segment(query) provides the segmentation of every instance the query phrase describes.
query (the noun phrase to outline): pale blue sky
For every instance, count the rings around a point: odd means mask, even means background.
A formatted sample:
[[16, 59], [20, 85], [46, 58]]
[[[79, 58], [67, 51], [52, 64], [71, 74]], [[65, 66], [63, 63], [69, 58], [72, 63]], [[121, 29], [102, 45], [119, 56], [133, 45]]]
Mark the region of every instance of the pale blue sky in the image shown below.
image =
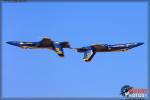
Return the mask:
[[[2, 24], [2, 33], [3, 41], [2, 45], [3, 49], [3, 96], [6, 97], [120, 97], [120, 89], [122, 86], [127, 84], [139, 88], [147, 88], [147, 64], [148, 60], [147, 41], [147, 29], [148, 31], [147, 22], [147, 3], [142, 2], [136, 3], [131, 2], [127, 3], [123, 2], [122, 3], [112, 2], [71, 2], [48, 2], [44, 3], [40, 2], [41, 3], [3, 3]], [[97, 53], [94, 57], [91, 62], [87, 63], [82, 60], [83, 54], [69, 49], [65, 49], [65, 58], [60, 58], [52, 51], [44, 49], [33, 50], [29, 49], [27, 50], [6, 44], [7, 41], [40, 41], [45, 36], [47, 36], [53, 40], [60, 41], [69, 41], [72, 47], [79, 47], [86, 46], [97, 43], [104, 43], [113, 44], [133, 42], [144, 42], [144, 45], [125, 52]]]

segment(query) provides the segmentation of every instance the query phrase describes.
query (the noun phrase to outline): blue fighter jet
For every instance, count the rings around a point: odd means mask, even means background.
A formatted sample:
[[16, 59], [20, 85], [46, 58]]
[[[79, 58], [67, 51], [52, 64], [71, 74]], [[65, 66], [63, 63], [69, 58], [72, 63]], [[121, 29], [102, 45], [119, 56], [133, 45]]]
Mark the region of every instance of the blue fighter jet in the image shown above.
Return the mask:
[[105, 44], [95, 44], [90, 46], [78, 48], [71, 48], [74, 49], [78, 52], [83, 53], [84, 53], [84, 55], [83, 60], [86, 62], [92, 61], [91, 60], [94, 56], [96, 53], [97, 52], [114, 52], [118, 51], [116, 52], [120, 51], [125, 52], [123, 51], [128, 51], [128, 50], [133, 48], [144, 44], [145, 43], [140, 42], [138, 43], [134, 43], [120, 44], [111, 45]]
[[15, 41], [11, 41], [7, 42], [8, 44], [16, 46], [27, 49], [27, 48], [34, 49], [44, 48], [48, 49], [53, 50], [61, 57], [65, 57], [64, 56], [63, 48], [70, 48], [69, 42], [62, 42], [52, 41], [51, 39], [47, 38], [43, 38], [41, 41], [37, 42], [25, 42]]

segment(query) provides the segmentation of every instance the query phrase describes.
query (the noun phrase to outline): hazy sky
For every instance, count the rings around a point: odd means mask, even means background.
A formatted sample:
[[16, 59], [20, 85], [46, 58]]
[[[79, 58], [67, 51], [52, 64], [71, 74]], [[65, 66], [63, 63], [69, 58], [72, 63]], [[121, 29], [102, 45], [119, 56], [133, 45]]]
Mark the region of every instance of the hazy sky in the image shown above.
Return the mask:
[[[3, 12], [2, 17], [3, 21], [2, 32], [3, 41], [2, 45], [3, 49], [3, 96], [6, 97], [121, 97], [120, 92], [121, 87], [127, 84], [137, 88], [147, 88], [147, 66], [148, 61], [147, 38], [148, 33], [147, 20], [147, 3], [141, 2], [137, 3], [97, 2], [55, 2], [32, 3], [3, 3]], [[78, 53], [70, 49], [65, 49], [65, 58], [59, 58], [55, 52], [47, 49], [39, 49], [35, 50], [29, 49], [23, 49], [4, 43], [8, 41], [39, 41], [46, 36], [56, 41], [69, 41], [72, 47], [82, 47], [97, 43], [105, 43], [112, 44], [136, 42], [144, 42], [144, 45], [135, 48], [126, 52], [98, 53], [95, 55], [91, 62], [87, 63], [82, 60], [83, 56], [83, 53]]]

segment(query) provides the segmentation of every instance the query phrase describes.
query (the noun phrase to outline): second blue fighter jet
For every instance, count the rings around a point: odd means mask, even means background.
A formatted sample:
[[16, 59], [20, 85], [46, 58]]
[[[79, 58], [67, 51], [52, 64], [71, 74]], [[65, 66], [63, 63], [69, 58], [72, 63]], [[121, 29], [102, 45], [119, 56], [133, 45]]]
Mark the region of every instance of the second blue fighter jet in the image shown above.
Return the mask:
[[51, 39], [47, 38], [43, 38], [41, 41], [37, 42], [27, 42], [15, 41], [11, 41], [7, 42], [8, 44], [16, 46], [23, 48], [28, 48], [32, 49], [45, 48], [52, 50], [54, 50], [60, 57], [64, 57], [63, 47], [64, 48], [70, 48], [69, 42], [62, 42], [52, 41]]
[[113, 52], [118, 51], [116, 52], [121, 51], [126, 51], [133, 48], [141, 45], [145, 43], [139, 42], [138, 43], [134, 43], [120, 44], [111, 45], [105, 44], [95, 44], [90, 46], [78, 48], [72, 48], [78, 51], [76, 52], [84, 53], [84, 57], [83, 60], [87, 62], [91, 61], [91, 60], [96, 53], [97, 52]]

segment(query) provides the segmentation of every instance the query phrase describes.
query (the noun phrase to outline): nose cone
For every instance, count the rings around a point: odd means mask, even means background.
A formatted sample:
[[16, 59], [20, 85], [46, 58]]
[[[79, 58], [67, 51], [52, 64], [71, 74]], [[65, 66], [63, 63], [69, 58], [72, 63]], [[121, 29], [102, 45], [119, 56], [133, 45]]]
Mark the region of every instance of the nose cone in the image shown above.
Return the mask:
[[140, 42], [135, 45], [138, 46], [145, 44], [142, 42]]
[[144, 44], [143, 42], [137, 42], [139, 43], [135, 43], [135, 44], [130, 47], [132, 48], [137, 47]]
[[8, 41], [10, 42], [5, 42], [11, 45], [18, 46], [19, 46], [20, 43], [16, 41]]
[[11, 45], [12, 45], [12, 42], [5, 42], [7, 43]]
[[136, 44], [140, 45], [138, 46], [145, 44], [142, 42], [140, 42]]

